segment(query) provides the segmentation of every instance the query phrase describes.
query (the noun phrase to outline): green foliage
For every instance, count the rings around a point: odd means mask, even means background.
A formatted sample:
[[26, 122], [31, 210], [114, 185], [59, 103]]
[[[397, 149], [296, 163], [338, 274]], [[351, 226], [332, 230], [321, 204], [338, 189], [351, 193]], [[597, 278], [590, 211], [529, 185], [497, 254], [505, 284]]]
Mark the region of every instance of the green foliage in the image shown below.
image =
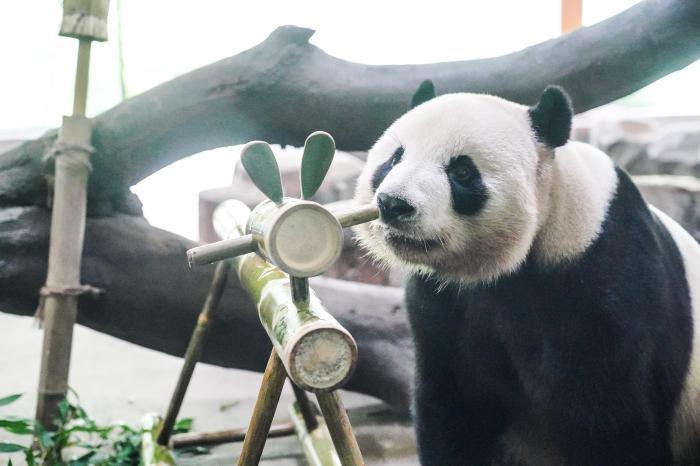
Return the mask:
[[[30, 419], [14, 417], [0, 417], [0, 429], [12, 434], [23, 436], [33, 436], [34, 442], [29, 446], [13, 443], [0, 443], [0, 453], [14, 453], [23, 452], [28, 466], [138, 466], [140, 462], [141, 444], [143, 431], [122, 423], [103, 426], [98, 425], [85, 411], [80, 405], [76, 394], [72, 392], [73, 403], [67, 397], [59, 404], [59, 415], [54, 421], [55, 430], [45, 430], [38, 422]], [[174, 428], [174, 433], [191, 432], [193, 421], [190, 417], [178, 421]], [[0, 406], [8, 405], [20, 398], [21, 393], [0, 399]], [[196, 448], [178, 453], [196, 454], [209, 453], [206, 449]], [[73, 459], [64, 459], [64, 454], [68, 448]], [[11, 459], [6, 466], [12, 466]]]

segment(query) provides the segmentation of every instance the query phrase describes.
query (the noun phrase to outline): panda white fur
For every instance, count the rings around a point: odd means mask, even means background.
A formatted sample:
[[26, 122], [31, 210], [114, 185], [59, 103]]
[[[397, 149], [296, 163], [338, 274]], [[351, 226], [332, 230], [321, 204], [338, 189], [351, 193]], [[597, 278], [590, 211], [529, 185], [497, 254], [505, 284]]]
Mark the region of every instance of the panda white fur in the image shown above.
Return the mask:
[[418, 105], [391, 125], [371, 150], [355, 194], [358, 202], [378, 202], [381, 219], [357, 228], [361, 242], [383, 265], [403, 267], [410, 275], [405, 296], [416, 347], [415, 423], [421, 461], [424, 465], [613, 466], [700, 465], [700, 351], [696, 326], [700, 304], [700, 247], [679, 225], [646, 204], [627, 174], [617, 168], [604, 153], [588, 145], [569, 141], [572, 113], [569, 97], [558, 87], [548, 86], [537, 105], [530, 108], [489, 95], [451, 94], [434, 98], [432, 83], [424, 81], [413, 99]]

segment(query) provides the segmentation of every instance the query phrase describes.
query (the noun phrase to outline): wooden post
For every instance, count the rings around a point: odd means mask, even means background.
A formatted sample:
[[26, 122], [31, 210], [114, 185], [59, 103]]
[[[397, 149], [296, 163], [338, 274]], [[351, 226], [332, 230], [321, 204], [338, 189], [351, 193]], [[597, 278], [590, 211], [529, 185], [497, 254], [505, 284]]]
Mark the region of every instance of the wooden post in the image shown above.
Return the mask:
[[231, 262], [221, 261], [216, 266], [215, 273], [201, 312], [198, 317], [197, 323], [187, 348], [184, 359], [182, 368], [158, 437], [158, 444], [167, 446], [174, 425], [196, 365], [200, 358], [209, 328], [210, 315], [218, 306], [224, 291]]
[[51, 231], [46, 285], [42, 288], [38, 313], [39, 317], [44, 319], [44, 335], [36, 417], [45, 428], [52, 429], [52, 420], [56, 417], [58, 404], [65, 397], [69, 372], [73, 327], [77, 314], [77, 300], [79, 295], [87, 290], [80, 282], [80, 270], [85, 224], [87, 179], [90, 168], [89, 155], [90, 151], [91, 123], [85, 116], [88, 85], [91, 40], [106, 40], [108, 0], [64, 0], [63, 18], [60, 35], [80, 38], [75, 85], [73, 116], [65, 117], [54, 151], [56, 157]]
[[561, 0], [561, 28], [562, 34], [566, 33], [581, 27], [582, 23], [582, 6], [583, 0]]
[[238, 462], [238, 466], [258, 466], [262, 453], [282, 391], [286, 377], [285, 369], [275, 350], [273, 348], [266, 368], [249, 426], [246, 433], [241, 453]]

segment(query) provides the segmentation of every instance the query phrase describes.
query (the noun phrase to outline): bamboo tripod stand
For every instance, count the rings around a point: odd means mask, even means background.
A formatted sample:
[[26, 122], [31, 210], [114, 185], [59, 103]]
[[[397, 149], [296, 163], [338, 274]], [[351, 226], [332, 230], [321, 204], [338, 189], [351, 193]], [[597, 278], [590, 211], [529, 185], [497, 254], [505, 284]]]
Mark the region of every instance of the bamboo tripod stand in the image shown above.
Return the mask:
[[[196, 265], [218, 262], [210, 290], [187, 349], [184, 364], [158, 437], [158, 444], [169, 444], [173, 427], [196, 363], [199, 359], [209, 324], [211, 312], [218, 305], [230, 268], [234, 269], [243, 287], [257, 306], [261, 321], [273, 345], [249, 426], [246, 430], [238, 465], [258, 465], [286, 379], [290, 378], [296, 399], [295, 408], [300, 420], [295, 427], [301, 438], [307, 458], [313, 457], [318, 465], [360, 466], [364, 464], [346, 412], [336, 390], [348, 380], [356, 364], [357, 350], [354, 339], [325, 309], [309, 287], [308, 277], [320, 274], [336, 261], [342, 248], [342, 228], [377, 219], [377, 210], [373, 205], [335, 216], [316, 203], [284, 197], [278, 170], [272, 151], [266, 143], [256, 142], [247, 145], [242, 152], [242, 162], [255, 184], [270, 198], [251, 211], [239, 201], [229, 201], [218, 208], [215, 217], [228, 239], [188, 251], [189, 263]], [[335, 149], [332, 137], [319, 131], [306, 140], [301, 173], [302, 193], [307, 200], [319, 187], [330, 165]], [[305, 391], [315, 392], [321, 413], [320, 417]], [[333, 446], [325, 444], [321, 435], [310, 435], [327, 429]], [[293, 432], [289, 425], [273, 429], [275, 434]]]

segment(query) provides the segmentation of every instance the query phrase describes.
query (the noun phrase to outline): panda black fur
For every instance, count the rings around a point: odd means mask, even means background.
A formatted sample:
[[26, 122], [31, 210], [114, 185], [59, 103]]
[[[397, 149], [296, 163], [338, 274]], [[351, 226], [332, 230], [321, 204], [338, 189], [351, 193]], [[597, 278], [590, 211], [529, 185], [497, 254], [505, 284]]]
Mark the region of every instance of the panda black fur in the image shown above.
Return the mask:
[[405, 294], [416, 348], [415, 423], [422, 465], [602, 466], [700, 465], [700, 362], [694, 325], [700, 303], [700, 246], [671, 219], [646, 204], [629, 177], [595, 147], [568, 141], [572, 112], [568, 96], [558, 87], [548, 87], [536, 106], [529, 108], [488, 95], [452, 94], [429, 100], [433, 84], [424, 82], [412, 102], [418, 106], [396, 121], [372, 148], [357, 187], [356, 200], [380, 204], [381, 218], [357, 229], [362, 244], [383, 264], [405, 268], [410, 277]]

